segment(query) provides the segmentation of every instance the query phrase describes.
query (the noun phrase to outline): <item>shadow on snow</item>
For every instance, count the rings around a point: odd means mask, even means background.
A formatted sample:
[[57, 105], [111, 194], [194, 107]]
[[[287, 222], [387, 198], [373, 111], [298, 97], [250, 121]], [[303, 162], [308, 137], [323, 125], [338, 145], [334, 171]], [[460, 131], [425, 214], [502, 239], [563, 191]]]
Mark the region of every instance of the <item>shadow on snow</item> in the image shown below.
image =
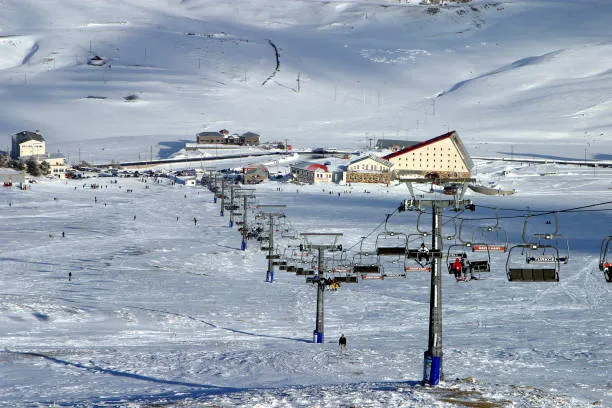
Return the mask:
[[312, 340], [309, 339], [295, 338], [283, 336], [276, 336], [263, 334], [259, 334], [236, 329], [226, 327], [222, 327], [206, 321], [184, 314], [154, 309], [135, 306], [127, 306], [131, 308], [171, 315], [173, 315], [193, 320], [207, 325], [211, 327], [220, 329], [235, 333], [258, 337], [279, 339], [288, 340], [306, 343], [312, 343]]

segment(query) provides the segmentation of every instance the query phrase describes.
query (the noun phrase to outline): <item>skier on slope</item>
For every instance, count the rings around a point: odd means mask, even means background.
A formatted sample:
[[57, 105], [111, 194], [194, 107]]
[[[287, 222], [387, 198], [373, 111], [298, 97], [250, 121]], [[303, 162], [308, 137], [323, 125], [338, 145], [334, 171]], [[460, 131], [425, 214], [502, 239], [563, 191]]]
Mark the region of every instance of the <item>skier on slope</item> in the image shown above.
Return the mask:
[[341, 334], [339, 341], [340, 352], [342, 353], [346, 351], [347, 345], [347, 340], [344, 334]]

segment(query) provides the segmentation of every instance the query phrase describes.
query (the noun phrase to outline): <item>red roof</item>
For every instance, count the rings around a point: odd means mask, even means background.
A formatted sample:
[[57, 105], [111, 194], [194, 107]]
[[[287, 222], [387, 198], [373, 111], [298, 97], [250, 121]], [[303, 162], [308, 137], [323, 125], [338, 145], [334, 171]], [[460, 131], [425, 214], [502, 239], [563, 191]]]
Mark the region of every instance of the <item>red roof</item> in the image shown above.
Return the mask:
[[382, 157], [383, 159], [388, 160], [395, 157], [399, 156], [411, 151], [419, 149], [426, 146], [448, 138], [449, 138], [457, 133], [454, 130], [447, 133], [428, 140], [422, 142], [412, 146], [409, 146], [405, 148], [392, 153], [388, 155]]
[[328, 172], [328, 170], [326, 166], [322, 164], [314, 163], [307, 167], [307, 170], [312, 171], [316, 171], [317, 169], [321, 169], [326, 172]]

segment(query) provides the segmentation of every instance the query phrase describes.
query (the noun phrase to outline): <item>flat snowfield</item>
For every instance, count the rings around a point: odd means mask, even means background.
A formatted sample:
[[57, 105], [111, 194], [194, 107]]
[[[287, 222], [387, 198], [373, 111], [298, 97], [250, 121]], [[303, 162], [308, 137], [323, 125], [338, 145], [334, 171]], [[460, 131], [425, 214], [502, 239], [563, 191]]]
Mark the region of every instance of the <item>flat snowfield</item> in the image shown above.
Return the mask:
[[[562, 265], [558, 284], [507, 282], [505, 270], [507, 253], [491, 253], [492, 270], [469, 282], [457, 283], [452, 275], [443, 274], [444, 380], [436, 389], [422, 388], [423, 353], [428, 342], [429, 275], [416, 272], [400, 279], [364, 280], [325, 292], [325, 343], [312, 343], [316, 311], [316, 289], [296, 274], [276, 270], [274, 283], [265, 282], [267, 263], [257, 241], [248, 241], [247, 251], [240, 251], [241, 237], [204, 187], [180, 187], [163, 178], [94, 178], [82, 180], [40, 181], [24, 191], [6, 187], [0, 190], [3, 250], [0, 259], [0, 345], [2, 406], [145, 406], [156, 404], [175, 406], [453, 406], [471, 403], [489, 406], [586, 407], [598, 401], [603, 407], [612, 404], [610, 392], [610, 287], [597, 267], [600, 241], [608, 234], [610, 204], [558, 215], [558, 230], [570, 241], [570, 261]], [[406, 186], [306, 186], [269, 182], [256, 187], [257, 204], [286, 204], [286, 216], [277, 227], [279, 248], [290, 241], [279, 236], [300, 232], [341, 232], [347, 258], [361, 249], [373, 248], [386, 230], [410, 234], [431, 224], [427, 210], [420, 222], [415, 212], [395, 212], [401, 201], [409, 196]], [[610, 201], [610, 170], [548, 165], [534, 166], [478, 163], [490, 175], [493, 182], [504, 181], [521, 190], [509, 197], [465, 196], [478, 205], [475, 212], [444, 211], [443, 234], [452, 236], [460, 218], [462, 237], [482, 233], [482, 227], [498, 224], [512, 243], [520, 242], [527, 206], [533, 215], [546, 210], [562, 210]], [[552, 215], [533, 216], [528, 223], [529, 234], [551, 227]], [[342, 332], [348, 337], [348, 352], [340, 355], [336, 341]], [[417, 187], [417, 194], [446, 199], [442, 194], [428, 194], [429, 187]], [[445, 251], [458, 240], [445, 240]]]

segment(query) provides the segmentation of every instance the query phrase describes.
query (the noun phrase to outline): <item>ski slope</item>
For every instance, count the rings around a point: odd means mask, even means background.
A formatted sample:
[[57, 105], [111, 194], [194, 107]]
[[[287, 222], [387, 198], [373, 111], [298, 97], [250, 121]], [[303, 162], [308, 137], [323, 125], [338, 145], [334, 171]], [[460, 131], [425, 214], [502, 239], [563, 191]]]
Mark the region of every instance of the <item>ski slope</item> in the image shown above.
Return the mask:
[[[256, 240], [248, 242], [247, 251], [240, 251], [240, 236], [204, 187], [189, 188], [171, 184], [167, 179], [119, 178], [116, 185], [104, 179], [41, 181], [25, 191], [4, 189], [2, 280], [2, 392], [6, 406], [42, 404], [114, 406], [132, 404], [168, 403], [180, 406], [215, 404], [223, 406], [284, 405], [445, 406], [447, 398], [473, 398], [520, 406], [588, 406], [597, 401], [610, 405], [609, 288], [597, 266], [600, 239], [608, 233], [603, 222], [609, 212], [559, 213], [560, 231], [571, 240], [571, 259], [561, 270], [559, 283], [507, 283], [504, 254], [492, 254], [492, 272], [475, 281], [457, 284], [451, 275], [443, 275], [444, 345], [444, 380], [438, 390], [422, 388], [422, 353], [427, 347], [429, 292], [429, 275], [414, 273], [405, 278], [344, 284], [337, 292], [326, 292], [325, 344], [312, 344], [316, 305], [316, 289], [291, 273], [276, 271], [274, 283], [265, 283], [267, 261]], [[344, 186], [304, 186], [270, 182], [256, 187], [257, 202], [286, 204], [286, 222], [300, 232], [342, 232], [345, 249], [369, 235], [365, 246], [384, 228], [383, 221], [408, 195], [406, 187]], [[514, 168], [513, 179], [520, 191], [509, 197], [468, 196], [478, 205], [475, 213], [460, 213], [465, 219], [492, 216], [488, 207], [504, 207], [498, 215], [514, 217], [528, 206], [534, 211], [556, 210], [605, 201], [611, 171], [598, 168], [590, 184], [583, 183], [586, 169], [570, 166], [557, 169], [572, 174], [541, 176], [547, 165]], [[416, 214], [397, 213], [387, 223], [388, 230], [414, 231]], [[509, 234], [511, 242], [519, 242], [523, 217], [501, 219], [500, 224]], [[348, 355], [338, 355], [337, 339], [344, 332], [350, 341]], [[499, 163], [479, 164], [490, 174], [498, 174]], [[491, 219], [463, 224], [490, 225]], [[93, 181], [102, 184], [100, 189], [88, 188]], [[577, 197], [588, 194], [589, 201], [562, 197]], [[560, 185], [547, 191], [552, 179]]]

